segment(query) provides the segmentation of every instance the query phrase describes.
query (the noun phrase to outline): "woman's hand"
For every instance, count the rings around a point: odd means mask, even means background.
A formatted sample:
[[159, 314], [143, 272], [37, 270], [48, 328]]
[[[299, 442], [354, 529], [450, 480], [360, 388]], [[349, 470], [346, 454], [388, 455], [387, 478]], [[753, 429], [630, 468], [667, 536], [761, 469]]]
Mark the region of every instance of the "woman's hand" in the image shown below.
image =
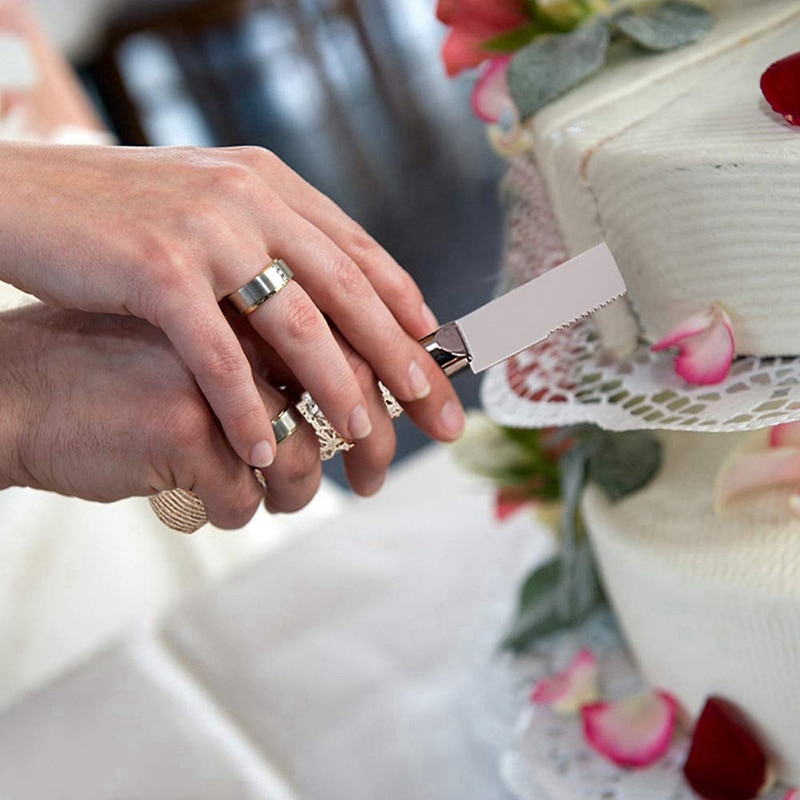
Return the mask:
[[[257, 275], [274, 257], [286, 260], [296, 278], [246, 318], [260, 337], [273, 348], [299, 384], [310, 392], [339, 434], [354, 441], [372, 438], [372, 451], [388, 449], [389, 426], [378, 420], [372, 385], [380, 378], [426, 434], [444, 441], [459, 436], [464, 418], [451, 384], [416, 341], [437, 326], [414, 282], [356, 223], [269, 152], [258, 148], [208, 149], [184, 148], [129, 149], [2, 145], [0, 177], [0, 277], [50, 303], [80, 310], [132, 314], [162, 328], [195, 378], [242, 461], [261, 468], [271, 463], [276, 450], [269, 415], [243, 349], [218, 303]], [[354, 360], [369, 378], [354, 373]]]
[[[250, 469], [235, 455], [192, 377], [162, 332], [145, 322], [129, 317], [65, 311], [38, 305], [0, 314], [0, 407], [4, 424], [0, 428], [0, 488], [11, 485], [29, 486], [103, 502], [176, 488], [190, 489], [202, 499], [211, 521], [222, 527], [239, 527], [248, 521], [265, 495]], [[319, 445], [312, 430], [302, 419], [296, 432], [280, 444], [281, 458], [263, 472], [267, 482], [266, 505], [272, 511], [296, 511], [315, 495], [320, 481]], [[286, 405], [286, 398], [256, 375], [258, 398], [269, 416], [276, 417]]]

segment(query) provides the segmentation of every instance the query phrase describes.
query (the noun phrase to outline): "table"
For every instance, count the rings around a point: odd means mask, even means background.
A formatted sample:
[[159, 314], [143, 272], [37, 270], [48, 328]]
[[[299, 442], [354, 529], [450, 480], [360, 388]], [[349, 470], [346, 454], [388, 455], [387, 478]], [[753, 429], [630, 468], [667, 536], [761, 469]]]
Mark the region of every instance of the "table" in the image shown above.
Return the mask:
[[0, 797], [29, 798], [247, 798], [278, 800], [509, 800], [498, 770], [500, 744], [487, 688], [500, 636], [512, 610], [519, 579], [551, 547], [547, 537], [524, 512], [502, 526], [493, 519], [491, 490], [459, 470], [444, 446], [432, 446], [394, 472], [379, 497], [347, 506], [334, 520], [288, 542], [244, 572], [180, 605], [156, 624], [142, 625], [109, 649], [16, 705], [0, 717]]

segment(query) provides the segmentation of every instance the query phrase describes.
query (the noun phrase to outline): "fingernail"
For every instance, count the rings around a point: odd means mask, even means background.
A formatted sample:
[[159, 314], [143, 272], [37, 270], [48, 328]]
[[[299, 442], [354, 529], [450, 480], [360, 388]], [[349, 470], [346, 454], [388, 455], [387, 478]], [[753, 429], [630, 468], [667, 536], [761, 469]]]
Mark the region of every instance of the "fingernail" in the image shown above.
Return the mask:
[[274, 453], [273, 449], [268, 441], [261, 441], [251, 448], [249, 462], [252, 467], [263, 468], [269, 467], [273, 462], [274, 458]]
[[364, 439], [372, 432], [372, 425], [367, 412], [363, 406], [359, 405], [352, 412], [349, 419], [349, 423], [350, 437], [355, 440]]
[[446, 435], [451, 438], [454, 439], [462, 434], [465, 423], [465, 419], [464, 414], [460, 406], [456, 403], [452, 401], [447, 401], [443, 407], [440, 416], [440, 423]]
[[423, 303], [421, 313], [427, 327], [432, 332], [440, 327], [437, 318], [427, 304]]
[[431, 385], [423, 371], [415, 361], [412, 361], [408, 369], [408, 383], [414, 399], [422, 399], [430, 394], [431, 390]]

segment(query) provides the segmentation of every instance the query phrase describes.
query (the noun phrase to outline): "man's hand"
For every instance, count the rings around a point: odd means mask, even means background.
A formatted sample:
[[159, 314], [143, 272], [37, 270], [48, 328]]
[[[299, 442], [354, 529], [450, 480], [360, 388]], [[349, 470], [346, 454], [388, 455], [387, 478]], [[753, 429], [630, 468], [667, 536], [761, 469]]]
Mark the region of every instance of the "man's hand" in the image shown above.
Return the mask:
[[[265, 495], [250, 469], [233, 450], [188, 369], [160, 330], [136, 318], [65, 311], [38, 305], [0, 314], [0, 486], [25, 485], [103, 502], [180, 487], [194, 491], [204, 503], [212, 523], [222, 527], [239, 527], [248, 521]], [[302, 421], [299, 430], [280, 444], [280, 457], [264, 473], [268, 484], [267, 505], [273, 511], [293, 512], [307, 503], [317, 491], [321, 473], [317, 440], [309, 426]], [[286, 406], [286, 398], [256, 375], [259, 401], [273, 418]]]

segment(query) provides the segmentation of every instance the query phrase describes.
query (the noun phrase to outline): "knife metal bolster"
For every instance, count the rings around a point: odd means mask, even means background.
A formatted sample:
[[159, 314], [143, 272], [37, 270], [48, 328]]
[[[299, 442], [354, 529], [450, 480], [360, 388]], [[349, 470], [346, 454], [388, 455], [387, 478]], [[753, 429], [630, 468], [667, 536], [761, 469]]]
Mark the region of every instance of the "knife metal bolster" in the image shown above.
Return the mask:
[[433, 358], [446, 375], [450, 376], [467, 366], [470, 360], [470, 355], [456, 322], [449, 322], [419, 341]]

